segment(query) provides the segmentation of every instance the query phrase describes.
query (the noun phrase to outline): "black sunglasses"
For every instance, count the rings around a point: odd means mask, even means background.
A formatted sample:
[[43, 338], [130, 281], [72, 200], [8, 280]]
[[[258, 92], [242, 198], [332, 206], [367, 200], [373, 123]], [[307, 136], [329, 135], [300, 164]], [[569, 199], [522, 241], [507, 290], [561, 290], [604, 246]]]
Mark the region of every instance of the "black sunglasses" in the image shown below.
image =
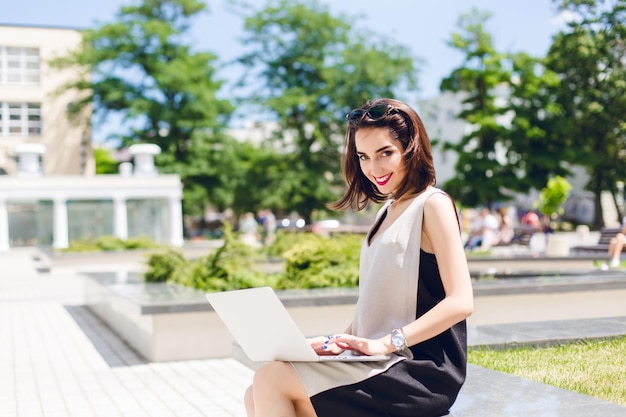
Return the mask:
[[367, 110], [361, 109], [357, 109], [353, 110], [346, 115], [346, 117], [350, 125], [355, 125], [359, 123], [363, 118], [365, 116], [369, 117], [372, 120], [378, 120], [387, 115], [390, 111], [395, 110], [390, 104], [381, 103], [373, 106]]

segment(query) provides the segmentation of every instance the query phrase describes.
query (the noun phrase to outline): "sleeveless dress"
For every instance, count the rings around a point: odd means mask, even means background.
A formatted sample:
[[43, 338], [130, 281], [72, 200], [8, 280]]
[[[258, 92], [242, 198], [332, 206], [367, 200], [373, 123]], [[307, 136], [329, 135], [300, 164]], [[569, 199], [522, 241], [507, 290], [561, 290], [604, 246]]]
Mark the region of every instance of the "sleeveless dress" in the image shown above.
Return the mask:
[[[318, 417], [336, 416], [338, 412], [345, 416], [374, 417], [394, 417], [398, 416], [431, 417], [447, 415], [466, 377], [467, 347], [466, 322], [462, 321], [435, 337], [392, 355], [390, 360], [379, 362], [362, 362], [292, 363], [309, 395]], [[358, 301], [350, 334], [367, 338], [378, 338], [390, 333], [392, 329], [404, 326], [423, 315], [444, 298], [445, 294], [435, 256], [420, 249], [424, 202], [431, 194], [444, 192], [431, 186], [415, 198], [400, 216], [370, 244], [367, 238], [362, 247]], [[389, 202], [379, 210], [373, 231], [377, 229], [386, 214]]]

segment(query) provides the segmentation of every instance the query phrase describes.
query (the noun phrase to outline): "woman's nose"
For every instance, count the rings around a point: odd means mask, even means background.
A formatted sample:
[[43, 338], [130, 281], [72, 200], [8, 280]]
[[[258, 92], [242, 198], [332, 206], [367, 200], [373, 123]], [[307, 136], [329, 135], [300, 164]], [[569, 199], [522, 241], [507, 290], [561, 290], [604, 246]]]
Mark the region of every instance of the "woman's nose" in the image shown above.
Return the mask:
[[370, 171], [374, 176], [378, 176], [382, 174], [384, 170], [383, 170], [381, 165], [375, 162], [372, 162], [370, 165]]

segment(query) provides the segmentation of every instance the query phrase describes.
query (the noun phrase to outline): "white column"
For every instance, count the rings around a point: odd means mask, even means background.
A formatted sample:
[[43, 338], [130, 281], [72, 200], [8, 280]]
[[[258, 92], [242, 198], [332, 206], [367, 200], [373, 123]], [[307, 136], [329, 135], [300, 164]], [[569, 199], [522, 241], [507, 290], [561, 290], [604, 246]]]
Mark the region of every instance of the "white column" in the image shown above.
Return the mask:
[[170, 243], [174, 246], [178, 247], [182, 247], [184, 243], [183, 234], [183, 224], [182, 207], [180, 198], [169, 197], [168, 202], [169, 200], [170, 224]]
[[68, 229], [68, 223], [67, 202], [65, 198], [54, 198], [53, 216], [54, 220], [53, 233], [53, 247], [59, 249], [66, 248], [69, 246]]
[[9, 234], [8, 213], [7, 209], [6, 200], [0, 198], [0, 251], [7, 251], [10, 249], [9, 240]]
[[128, 226], [127, 215], [126, 198], [122, 197], [114, 197], [114, 232], [115, 236], [123, 240], [128, 240]]

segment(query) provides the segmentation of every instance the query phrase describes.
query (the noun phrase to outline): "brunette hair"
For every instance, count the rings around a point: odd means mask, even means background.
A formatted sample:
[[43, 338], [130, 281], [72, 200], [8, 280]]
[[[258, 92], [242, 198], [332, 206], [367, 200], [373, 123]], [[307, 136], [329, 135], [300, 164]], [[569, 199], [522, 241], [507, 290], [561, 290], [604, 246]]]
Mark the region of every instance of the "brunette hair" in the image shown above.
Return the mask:
[[[362, 172], [356, 150], [355, 141], [355, 134], [360, 129], [382, 128], [387, 130], [393, 139], [398, 140], [402, 145], [404, 161], [406, 165], [406, 176], [392, 197], [398, 199], [406, 194], [415, 194], [424, 190], [427, 186], [435, 184], [436, 178], [429, 138], [422, 122], [416, 111], [408, 105], [400, 101], [388, 98], [381, 98], [368, 101], [364, 106], [348, 114], [348, 126], [345, 138], [341, 164], [344, 177], [349, 188], [339, 200], [328, 205], [330, 209], [339, 210], [350, 208], [358, 210], [365, 208], [368, 202], [381, 203], [388, 199], [391, 195], [381, 193], [377, 188]], [[380, 118], [377, 114], [373, 119], [368, 112], [373, 106], [387, 105], [388, 109]]]

